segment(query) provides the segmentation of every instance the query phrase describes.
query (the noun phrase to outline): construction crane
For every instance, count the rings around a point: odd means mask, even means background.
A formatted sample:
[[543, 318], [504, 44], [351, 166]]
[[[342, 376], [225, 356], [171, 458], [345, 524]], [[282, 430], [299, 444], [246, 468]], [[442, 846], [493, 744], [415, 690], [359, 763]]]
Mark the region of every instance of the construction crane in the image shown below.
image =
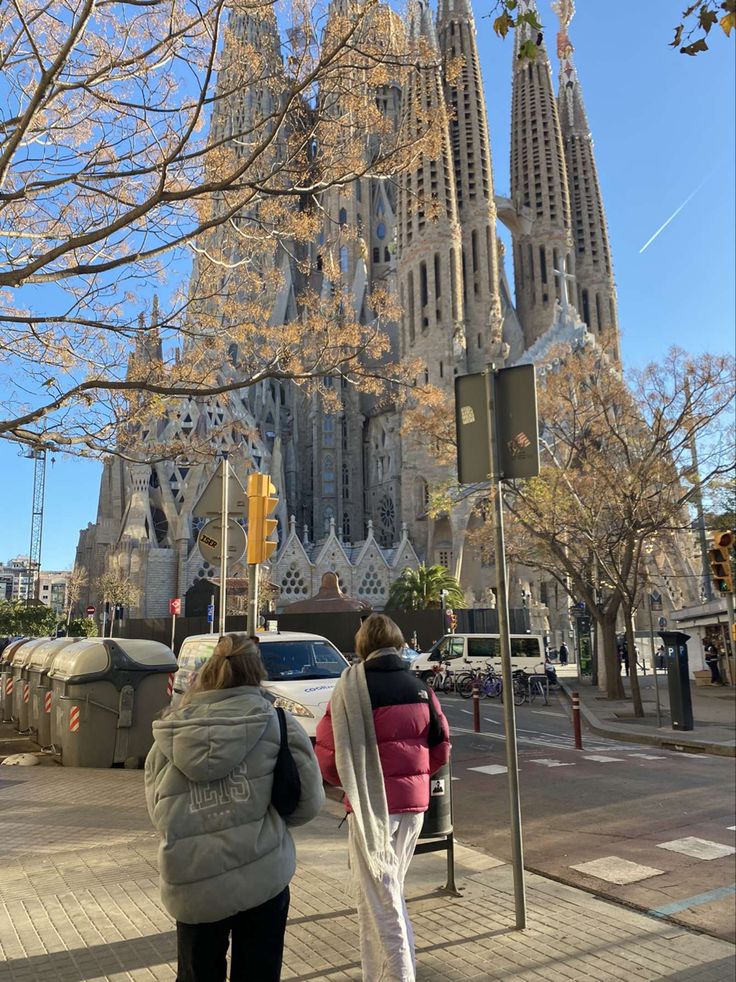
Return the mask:
[[26, 591], [27, 602], [33, 597], [40, 599], [40, 576], [45, 486], [46, 454], [46, 449], [30, 449], [23, 455], [34, 460], [34, 473], [31, 526], [28, 572]]

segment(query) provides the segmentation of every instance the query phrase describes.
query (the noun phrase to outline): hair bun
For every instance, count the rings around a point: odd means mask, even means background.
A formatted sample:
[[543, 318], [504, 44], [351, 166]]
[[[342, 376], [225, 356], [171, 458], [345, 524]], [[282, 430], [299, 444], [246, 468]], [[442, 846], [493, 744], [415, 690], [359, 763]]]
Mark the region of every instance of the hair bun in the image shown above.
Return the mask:
[[229, 635], [224, 635], [219, 640], [213, 653], [213, 655], [226, 658], [232, 654], [234, 645], [234, 639]]

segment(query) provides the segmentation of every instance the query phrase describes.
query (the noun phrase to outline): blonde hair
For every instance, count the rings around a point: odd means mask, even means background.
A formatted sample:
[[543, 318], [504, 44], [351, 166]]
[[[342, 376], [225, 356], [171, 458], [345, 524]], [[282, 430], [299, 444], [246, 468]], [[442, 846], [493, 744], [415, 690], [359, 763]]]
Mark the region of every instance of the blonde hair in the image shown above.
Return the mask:
[[394, 648], [399, 649], [405, 643], [402, 632], [393, 620], [384, 614], [371, 614], [362, 624], [355, 637], [355, 651], [363, 661], [374, 651], [383, 648]]
[[220, 637], [211, 657], [203, 665], [187, 695], [197, 692], [226, 689], [242, 686], [258, 686], [268, 676], [259, 651], [258, 645], [245, 634], [231, 633]]

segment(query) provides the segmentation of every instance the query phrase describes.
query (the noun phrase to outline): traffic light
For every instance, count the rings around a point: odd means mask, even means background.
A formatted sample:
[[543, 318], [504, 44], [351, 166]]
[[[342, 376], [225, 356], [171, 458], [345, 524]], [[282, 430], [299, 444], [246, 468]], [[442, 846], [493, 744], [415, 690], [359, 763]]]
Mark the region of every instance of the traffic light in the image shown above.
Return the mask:
[[277, 528], [277, 520], [267, 517], [277, 508], [278, 500], [275, 488], [268, 475], [253, 474], [248, 477], [247, 495], [249, 500], [248, 507], [248, 527], [247, 560], [249, 565], [264, 563], [270, 557], [277, 547], [278, 542], [270, 538]]
[[708, 551], [708, 555], [714, 588], [724, 594], [734, 592], [734, 583], [731, 560], [731, 552], [734, 541], [734, 534], [730, 531], [715, 533], [713, 540], [713, 547]]

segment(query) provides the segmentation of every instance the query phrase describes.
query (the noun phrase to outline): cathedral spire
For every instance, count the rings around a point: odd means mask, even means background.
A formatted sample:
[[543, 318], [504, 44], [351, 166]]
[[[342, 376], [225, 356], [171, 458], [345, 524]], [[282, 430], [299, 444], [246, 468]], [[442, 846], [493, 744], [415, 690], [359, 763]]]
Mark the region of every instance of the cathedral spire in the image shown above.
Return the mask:
[[[502, 330], [496, 226], [496, 218], [489, 134], [473, 11], [469, 0], [438, 0], [438, 29], [440, 50], [445, 68], [445, 93], [450, 117], [449, 122], [458, 211], [462, 232], [462, 272], [469, 372], [480, 370], [491, 361], [498, 361]], [[456, 72], [447, 71], [452, 62], [461, 65]]]
[[[514, 237], [514, 262], [517, 308], [527, 346], [531, 346], [553, 324], [555, 299], [559, 297], [559, 281], [555, 282], [554, 269], [573, 272], [572, 239], [570, 224], [570, 208], [566, 166], [559, 119], [553, 91], [550, 64], [542, 33], [524, 22], [517, 30], [515, 39], [511, 134], [511, 193], [516, 208], [526, 210], [532, 217], [531, 231]], [[519, 58], [522, 45], [533, 40], [537, 48], [536, 58]], [[537, 12], [533, 0], [519, 0], [518, 13]]]
[[589, 330], [598, 337], [616, 360], [620, 361], [616, 296], [607, 226], [595, 159], [593, 142], [585, 110], [582, 90], [573, 59], [574, 49], [569, 37], [569, 26], [575, 12], [574, 0], [557, 0], [551, 6], [560, 19], [560, 29], [557, 36], [557, 51], [560, 65], [558, 107], [565, 153], [572, 218], [577, 285], [576, 305]]

